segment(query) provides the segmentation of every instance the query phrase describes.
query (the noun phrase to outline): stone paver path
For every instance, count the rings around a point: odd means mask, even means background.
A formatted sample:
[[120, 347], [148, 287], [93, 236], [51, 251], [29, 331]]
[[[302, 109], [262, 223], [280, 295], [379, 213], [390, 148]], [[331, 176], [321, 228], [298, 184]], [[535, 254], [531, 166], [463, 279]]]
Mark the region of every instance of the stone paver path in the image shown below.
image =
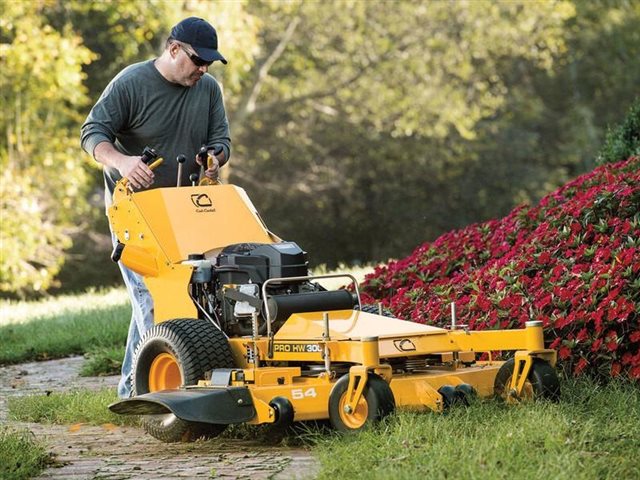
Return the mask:
[[217, 439], [180, 444], [167, 444], [157, 441], [140, 429], [132, 427], [75, 425], [63, 426], [13, 422], [7, 419], [7, 398], [16, 395], [40, 394], [86, 388], [116, 387], [118, 377], [81, 377], [77, 374], [84, 360], [81, 356], [64, 359], [0, 367], [0, 421], [29, 429], [44, 442], [55, 456], [58, 466], [47, 469], [39, 478], [46, 479], [132, 479], [212, 478], [281, 479], [313, 478], [318, 470], [318, 463], [307, 450], [301, 449], [268, 446], [254, 442], [230, 439]]

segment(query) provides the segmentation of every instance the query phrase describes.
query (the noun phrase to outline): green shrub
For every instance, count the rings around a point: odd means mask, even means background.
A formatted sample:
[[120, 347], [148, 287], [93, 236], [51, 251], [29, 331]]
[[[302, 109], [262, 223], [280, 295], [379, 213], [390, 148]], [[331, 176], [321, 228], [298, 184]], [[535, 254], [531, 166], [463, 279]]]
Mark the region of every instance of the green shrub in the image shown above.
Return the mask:
[[636, 98], [632, 105], [626, 118], [622, 124], [612, 129], [609, 127], [605, 140], [605, 142], [596, 159], [597, 164], [611, 163], [626, 159], [632, 156], [640, 156], [640, 98]]

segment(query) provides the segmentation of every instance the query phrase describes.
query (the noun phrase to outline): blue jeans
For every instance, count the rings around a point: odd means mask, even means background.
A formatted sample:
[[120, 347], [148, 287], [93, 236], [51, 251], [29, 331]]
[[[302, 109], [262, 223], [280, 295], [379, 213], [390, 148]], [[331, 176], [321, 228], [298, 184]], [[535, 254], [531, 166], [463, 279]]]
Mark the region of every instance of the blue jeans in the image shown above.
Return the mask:
[[[143, 280], [142, 276], [129, 269], [120, 262], [117, 263], [119, 267], [130, 298], [132, 313], [127, 339], [125, 353], [122, 365], [121, 376], [118, 387], [118, 396], [121, 398], [130, 398], [132, 391], [132, 379], [133, 361], [135, 350], [142, 337], [154, 324], [154, 315], [153, 300]], [[116, 241], [115, 236], [112, 233], [112, 240], [115, 247]]]

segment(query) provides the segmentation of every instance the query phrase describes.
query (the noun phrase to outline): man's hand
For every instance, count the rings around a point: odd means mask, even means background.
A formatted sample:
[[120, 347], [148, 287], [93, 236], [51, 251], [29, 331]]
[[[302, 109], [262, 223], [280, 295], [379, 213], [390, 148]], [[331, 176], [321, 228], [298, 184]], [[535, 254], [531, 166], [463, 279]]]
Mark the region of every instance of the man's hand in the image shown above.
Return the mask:
[[118, 166], [117, 168], [121, 176], [129, 179], [129, 183], [136, 189], [146, 188], [152, 185], [154, 181], [154, 175], [151, 169], [142, 161], [141, 156], [124, 156], [124, 154], [118, 162]]
[[[204, 173], [206, 177], [212, 180], [218, 180], [221, 160], [224, 159], [224, 151], [222, 151], [216, 156], [214, 153], [213, 149], [207, 151], [209, 157], [211, 158], [211, 167], [204, 166], [206, 169]], [[197, 154], [196, 157], [196, 162], [202, 166], [202, 163]]]
[[128, 156], [117, 151], [113, 145], [107, 142], [102, 142], [95, 147], [94, 152], [94, 156], [96, 160], [104, 165], [117, 169], [121, 176], [128, 178], [130, 185], [137, 189], [146, 188], [152, 185], [154, 181], [154, 175], [151, 169], [141, 160], [141, 156]]

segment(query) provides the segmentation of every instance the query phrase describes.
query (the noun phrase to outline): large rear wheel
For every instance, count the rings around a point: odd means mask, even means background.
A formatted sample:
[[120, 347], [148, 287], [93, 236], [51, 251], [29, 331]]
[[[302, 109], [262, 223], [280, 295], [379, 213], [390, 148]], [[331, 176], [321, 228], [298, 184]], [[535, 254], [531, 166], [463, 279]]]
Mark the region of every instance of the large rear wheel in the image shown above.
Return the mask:
[[[224, 334], [208, 321], [195, 319], [178, 319], [161, 323], [155, 326], [144, 335], [136, 351], [132, 381], [134, 395], [169, 389], [176, 389], [182, 386], [194, 385], [204, 378], [205, 374], [214, 368], [233, 368], [233, 362], [227, 339]], [[165, 442], [193, 441], [198, 438], [218, 436], [227, 426], [184, 421], [172, 414], [143, 416], [142, 423], [145, 430], [154, 437]]]

